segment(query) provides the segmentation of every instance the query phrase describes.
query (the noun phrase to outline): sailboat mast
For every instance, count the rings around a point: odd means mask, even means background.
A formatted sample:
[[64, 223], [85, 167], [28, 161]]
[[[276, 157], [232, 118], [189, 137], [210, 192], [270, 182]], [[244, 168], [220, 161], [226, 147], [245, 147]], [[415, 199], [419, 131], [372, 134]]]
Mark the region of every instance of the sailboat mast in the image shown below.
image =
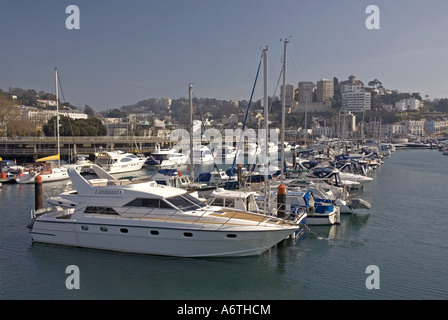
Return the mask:
[[287, 38], [284, 42], [283, 68], [283, 77], [282, 98], [282, 118], [281, 139], [281, 173], [280, 178], [281, 176], [281, 182], [283, 183], [284, 174], [285, 170], [285, 155], [284, 151], [285, 137], [285, 129], [286, 97], [286, 50], [288, 41]]
[[265, 168], [265, 181], [269, 180], [268, 179], [268, 167], [269, 169], [268, 161], [269, 149], [268, 140], [269, 136], [268, 125], [268, 113], [269, 109], [268, 102], [268, 72], [267, 68], [268, 62], [268, 51], [267, 47], [263, 50], [264, 66], [264, 116], [265, 138], [265, 164], [264, 162]]
[[58, 88], [58, 71], [56, 67], [55, 70], [55, 84], [56, 94], [56, 98], [57, 114], [56, 112], [57, 124], [56, 128], [57, 136], [57, 144], [58, 162], [58, 167], [60, 167], [60, 134], [59, 129], [60, 131], [59, 118], [59, 107]]
[[194, 158], [194, 154], [193, 135], [194, 137], [193, 130], [193, 111], [192, 92], [192, 84], [189, 84], [189, 95], [190, 115], [190, 176], [192, 181], [194, 181], [194, 161], [193, 163]]

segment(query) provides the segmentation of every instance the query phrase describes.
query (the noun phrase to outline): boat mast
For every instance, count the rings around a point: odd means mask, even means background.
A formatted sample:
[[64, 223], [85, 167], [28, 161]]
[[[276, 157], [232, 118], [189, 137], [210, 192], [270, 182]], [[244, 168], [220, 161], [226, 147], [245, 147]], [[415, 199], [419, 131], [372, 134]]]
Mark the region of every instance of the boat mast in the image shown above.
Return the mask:
[[191, 181], [194, 181], [194, 161], [193, 163], [194, 157], [194, 152], [193, 147], [194, 149], [193, 142], [193, 111], [192, 92], [192, 85], [190, 82], [189, 87], [189, 95], [190, 115], [190, 173]]
[[57, 144], [58, 162], [58, 167], [60, 167], [60, 134], [59, 129], [60, 131], [59, 124], [59, 109], [58, 86], [58, 71], [56, 66], [55, 71], [55, 84], [56, 94], [56, 98], [57, 114], [56, 112], [57, 122], [56, 130], [57, 134]]
[[282, 118], [281, 139], [281, 176], [280, 174], [281, 182], [283, 183], [285, 167], [285, 155], [284, 151], [285, 137], [285, 119], [286, 97], [286, 50], [288, 41], [289, 40], [285, 39], [284, 44], [283, 66], [283, 77], [282, 98]]
[[264, 66], [264, 116], [265, 138], [265, 161], [264, 165], [265, 167], [265, 181], [268, 181], [268, 173], [269, 165], [268, 160], [269, 152], [268, 137], [269, 139], [268, 122], [268, 108], [269, 110], [268, 101], [268, 72], [267, 68], [268, 62], [268, 51], [267, 47], [263, 50]]

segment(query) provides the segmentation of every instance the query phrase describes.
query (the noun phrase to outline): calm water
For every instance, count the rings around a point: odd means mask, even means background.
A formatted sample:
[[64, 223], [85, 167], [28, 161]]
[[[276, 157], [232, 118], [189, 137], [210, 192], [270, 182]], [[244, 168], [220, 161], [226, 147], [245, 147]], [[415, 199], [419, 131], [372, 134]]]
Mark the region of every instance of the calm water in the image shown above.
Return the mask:
[[[226, 300], [293, 299], [448, 299], [448, 236], [446, 230], [448, 226], [448, 157], [435, 150], [401, 150], [392, 154], [374, 174], [375, 179], [358, 195], [372, 204], [372, 210], [359, 210], [354, 214], [343, 216], [339, 226], [313, 228], [299, 239], [274, 248], [260, 256], [243, 258], [174, 258], [110, 252], [31, 243], [31, 238], [26, 226], [29, 222], [29, 212], [34, 206], [34, 185], [3, 184], [0, 189], [0, 299], [222, 299]], [[80, 271], [80, 290], [68, 290], [64, 284], [68, 276], [65, 272], [68, 265], [77, 265]], [[377, 265], [380, 271], [380, 289], [366, 289], [366, 268], [370, 265]], [[44, 193], [50, 197], [62, 190], [66, 182], [44, 184]]]

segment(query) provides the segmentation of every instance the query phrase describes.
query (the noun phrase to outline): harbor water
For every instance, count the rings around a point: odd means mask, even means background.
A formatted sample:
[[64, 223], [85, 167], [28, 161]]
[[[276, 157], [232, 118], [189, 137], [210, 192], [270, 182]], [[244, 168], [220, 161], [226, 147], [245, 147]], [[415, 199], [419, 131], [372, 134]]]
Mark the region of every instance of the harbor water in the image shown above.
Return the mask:
[[[374, 173], [373, 180], [357, 193], [372, 205], [371, 210], [359, 209], [355, 213], [341, 215], [341, 225], [312, 227], [298, 239], [290, 239], [259, 256], [239, 258], [178, 258], [133, 254], [32, 243], [27, 225], [30, 221], [30, 210], [34, 208], [34, 185], [22, 185], [5, 182], [0, 188], [0, 300], [67, 299], [82, 299], [215, 300], [287, 300], [310, 299], [314, 300], [333, 299], [341, 300], [428, 299], [448, 299], [448, 192], [448, 157], [435, 150], [410, 149], [393, 152]], [[70, 274], [66, 272], [67, 266], [77, 266], [79, 270], [79, 289], [67, 289], [66, 282]], [[66, 181], [43, 184], [44, 197], [57, 195], [67, 185]], [[369, 288], [370, 266], [376, 266], [376, 288]]]

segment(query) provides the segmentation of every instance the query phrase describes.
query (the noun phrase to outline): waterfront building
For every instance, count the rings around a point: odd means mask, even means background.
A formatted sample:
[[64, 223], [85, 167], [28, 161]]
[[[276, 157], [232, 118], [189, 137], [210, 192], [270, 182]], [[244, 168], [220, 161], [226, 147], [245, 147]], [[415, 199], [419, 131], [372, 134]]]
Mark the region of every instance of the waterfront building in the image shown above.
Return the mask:
[[425, 120], [406, 120], [407, 132], [409, 134], [416, 136], [424, 136], [425, 132]]

